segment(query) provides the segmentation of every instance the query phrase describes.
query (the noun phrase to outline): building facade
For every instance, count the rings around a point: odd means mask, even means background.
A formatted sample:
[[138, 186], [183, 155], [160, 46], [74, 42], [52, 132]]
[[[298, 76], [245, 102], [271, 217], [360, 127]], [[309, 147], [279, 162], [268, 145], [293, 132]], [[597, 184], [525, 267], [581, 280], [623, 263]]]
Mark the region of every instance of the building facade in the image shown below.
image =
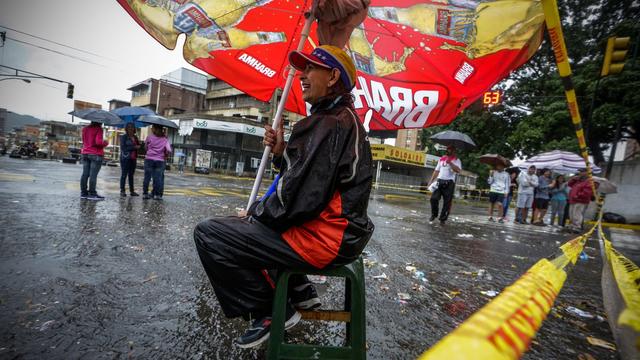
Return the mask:
[[[203, 111], [191, 114], [186, 113], [173, 115], [169, 118], [178, 122], [180, 130], [171, 134], [172, 143], [175, 148], [173, 162], [178, 163], [180, 154], [185, 155], [185, 164], [187, 168], [204, 167], [208, 166], [210, 171], [220, 173], [254, 175], [258, 168], [264, 148], [262, 141], [264, 134], [264, 125], [272, 122], [278, 98], [274, 97], [273, 102], [266, 102], [260, 101], [236, 89], [216, 78], [208, 77]], [[297, 121], [303, 117], [297, 114], [285, 112], [282, 117], [286, 131]], [[198, 149], [208, 151], [206, 160], [209, 164], [202, 164], [202, 159], [198, 157]]]

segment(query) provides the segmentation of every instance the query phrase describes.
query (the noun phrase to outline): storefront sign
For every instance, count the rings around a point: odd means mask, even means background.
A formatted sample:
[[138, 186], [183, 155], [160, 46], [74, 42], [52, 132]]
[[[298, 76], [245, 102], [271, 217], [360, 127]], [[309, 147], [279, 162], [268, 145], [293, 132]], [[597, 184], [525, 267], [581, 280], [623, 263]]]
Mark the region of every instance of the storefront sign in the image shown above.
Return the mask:
[[421, 166], [425, 166], [425, 154], [421, 152], [406, 149], [384, 144], [372, 144], [371, 148], [373, 160], [385, 160]]
[[264, 136], [265, 132], [264, 128], [260, 126], [256, 126], [240, 123], [229, 122], [213, 120], [199, 119], [194, 119], [192, 123], [194, 128], [213, 130], [219, 131], [240, 133], [262, 137]]

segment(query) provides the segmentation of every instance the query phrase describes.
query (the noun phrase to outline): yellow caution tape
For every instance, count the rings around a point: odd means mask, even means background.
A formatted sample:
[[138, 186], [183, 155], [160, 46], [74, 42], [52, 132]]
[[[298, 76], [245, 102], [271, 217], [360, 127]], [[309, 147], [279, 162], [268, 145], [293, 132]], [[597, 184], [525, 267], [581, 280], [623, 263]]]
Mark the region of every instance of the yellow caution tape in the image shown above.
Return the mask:
[[606, 238], [601, 226], [599, 223], [599, 233], [604, 241], [606, 256], [619, 290], [625, 303], [625, 307], [618, 317], [618, 324], [628, 326], [637, 332], [640, 332], [640, 268], [634, 263], [619, 252], [613, 247], [611, 242]]
[[497, 297], [478, 311], [451, 333], [422, 355], [419, 359], [424, 360], [447, 359], [517, 359], [529, 348], [529, 344], [549, 312], [567, 277], [565, 267], [570, 263], [575, 264], [588, 238], [594, 232], [595, 226], [585, 234], [566, 243], [561, 247], [562, 253], [553, 260], [543, 259], [534, 264], [521, 278], [507, 288]]
[[[623, 224], [613, 223], [603, 222], [601, 223], [602, 227], [612, 228], [623, 229], [629, 230], [640, 231], [640, 225], [636, 224]], [[599, 223], [596, 221], [586, 221], [585, 223], [590, 225], [594, 225]]]

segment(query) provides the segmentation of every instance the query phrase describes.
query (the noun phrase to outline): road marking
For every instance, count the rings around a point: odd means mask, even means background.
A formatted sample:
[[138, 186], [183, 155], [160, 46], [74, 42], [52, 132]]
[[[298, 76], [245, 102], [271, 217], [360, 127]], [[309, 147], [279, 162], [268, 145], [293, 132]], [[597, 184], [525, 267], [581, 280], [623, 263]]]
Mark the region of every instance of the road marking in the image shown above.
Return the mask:
[[34, 179], [34, 177], [30, 175], [20, 174], [18, 173], [0, 172], [0, 181], [5, 181], [26, 182], [32, 182]]

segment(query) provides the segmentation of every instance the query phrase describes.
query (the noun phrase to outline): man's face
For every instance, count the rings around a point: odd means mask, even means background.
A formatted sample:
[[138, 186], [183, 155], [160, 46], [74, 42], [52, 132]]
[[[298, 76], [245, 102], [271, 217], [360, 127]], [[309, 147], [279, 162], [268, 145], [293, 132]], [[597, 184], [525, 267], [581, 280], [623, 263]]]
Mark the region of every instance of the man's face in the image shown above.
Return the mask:
[[448, 146], [446, 150], [446, 154], [450, 156], [455, 154], [455, 148], [451, 146]]
[[551, 171], [547, 170], [548, 171], [545, 171], [543, 175], [548, 178], [552, 177], [551, 176]]
[[529, 167], [528, 170], [528, 174], [530, 175], [534, 175], [536, 170], [536, 168], [534, 167]]
[[332, 70], [326, 69], [310, 63], [306, 67], [304, 71], [301, 72], [300, 79], [303, 90], [303, 99], [307, 102], [313, 105], [321, 98], [328, 95], [330, 86], [336, 81], [332, 81]]

